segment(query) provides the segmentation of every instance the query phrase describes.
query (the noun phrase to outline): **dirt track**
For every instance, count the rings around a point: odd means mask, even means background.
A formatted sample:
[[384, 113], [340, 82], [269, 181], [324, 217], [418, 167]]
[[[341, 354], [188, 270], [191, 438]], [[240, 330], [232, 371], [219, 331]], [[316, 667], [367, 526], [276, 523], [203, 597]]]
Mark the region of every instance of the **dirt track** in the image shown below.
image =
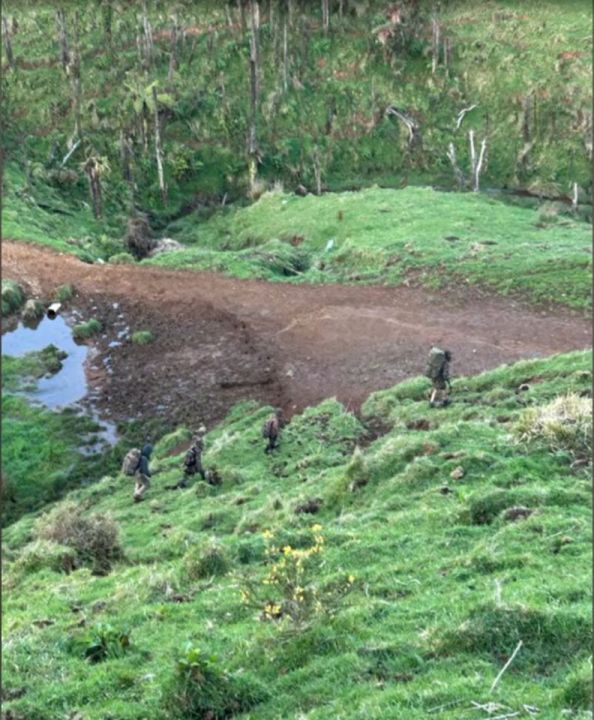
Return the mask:
[[[72, 305], [101, 320], [109, 336], [99, 341], [101, 354], [109, 354], [113, 375], [89, 368], [101, 403], [115, 418], [162, 416], [173, 422], [217, 421], [238, 399], [253, 398], [284, 406], [289, 413], [333, 395], [356, 410], [369, 393], [422, 372], [429, 347], [435, 343], [452, 349], [454, 374], [473, 374], [506, 362], [592, 346], [590, 320], [565, 310], [543, 311], [467, 289], [457, 297], [415, 288], [289, 285], [231, 279], [214, 274], [134, 266], [92, 265], [32, 245], [4, 242], [2, 254], [3, 275], [18, 280], [46, 299], [59, 284], [73, 283], [79, 293]], [[107, 347], [121, 313], [132, 330], [151, 329], [157, 340], [147, 347], [127, 343], [111, 349]]]

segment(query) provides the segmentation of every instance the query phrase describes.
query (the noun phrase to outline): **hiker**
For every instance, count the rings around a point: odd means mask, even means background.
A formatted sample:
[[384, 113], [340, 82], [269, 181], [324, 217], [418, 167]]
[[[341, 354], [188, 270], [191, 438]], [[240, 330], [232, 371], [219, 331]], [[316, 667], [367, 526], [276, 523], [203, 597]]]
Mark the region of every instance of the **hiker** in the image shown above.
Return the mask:
[[265, 453], [271, 453], [278, 445], [278, 440], [282, 419], [282, 409], [276, 409], [275, 411], [265, 422], [262, 429], [262, 436], [269, 441], [265, 449]]
[[450, 351], [434, 347], [430, 350], [428, 366], [426, 373], [427, 377], [432, 380], [432, 391], [430, 399], [430, 407], [446, 407], [450, 402], [448, 395], [451, 388], [449, 366], [452, 356]]
[[184, 472], [183, 477], [176, 486], [178, 488], [183, 488], [187, 487], [189, 478], [197, 473], [201, 476], [202, 480], [206, 480], [206, 476], [202, 464], [202, 455], [204, 448], [204, 443], [203, 436], [206, 431], [203, 425], [192, 439], [192, 443], [185, 456], [184, 461]]
[[151, 443], [147, 442], [142, 449], [136, 471], [134, 475], [135, 481], [135, 487], [133, 496], [134, 502], [139, 502], [144, 499], [144, 495], [150, 484], [150, 479], [151, 475], [149, 467], [149, 462], [153, 447]]

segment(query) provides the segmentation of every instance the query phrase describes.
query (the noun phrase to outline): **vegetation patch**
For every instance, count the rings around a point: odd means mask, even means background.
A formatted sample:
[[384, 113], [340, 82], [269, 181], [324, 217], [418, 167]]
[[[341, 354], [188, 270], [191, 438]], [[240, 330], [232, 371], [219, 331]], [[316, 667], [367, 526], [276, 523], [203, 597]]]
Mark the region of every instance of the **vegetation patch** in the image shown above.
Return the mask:
[[153, 342], [155, 338], [152, 332], [147, 330], [139, 330], [132, 333], [131, 338], [132, 342], [136, 344], [143, 345], [149, 344]]
[[2, 279], [2, 315], [3, 317], [11, 314], [20, 309], [25, 302], [26, 299], [25, 294], [22, 288], [16, 281], [8, 279]]
[[102, 328], [100, 321], [94, 318], [92, 318], [84, 322], [78, 324], [73, 327], [73, 337], [77, 340], [82, 340], [89, 339], [100, 332]]
[[119, 538], [119, 529], [116, 522], [108, 515], [97, 513], [86, 515], [80, 506], [73, 502], [63, 504], [39, 519], [37, 526], [37, 534], [40, 539], [71, 547], [76, 551], [78, 563], [91, 565], [94, 571], [100, 574], [109, 572], [113, 561], [122, 558], [122, 549]]

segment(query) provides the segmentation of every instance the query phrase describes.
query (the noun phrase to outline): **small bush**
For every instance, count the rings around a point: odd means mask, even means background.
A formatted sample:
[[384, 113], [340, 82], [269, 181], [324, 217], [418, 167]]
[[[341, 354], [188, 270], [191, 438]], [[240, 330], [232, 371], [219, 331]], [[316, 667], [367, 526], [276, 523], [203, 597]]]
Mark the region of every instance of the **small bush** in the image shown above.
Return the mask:
[[134, 264], [136, 261], [133, 255], [127, 252], [121, 252], [113, 255], [109, 258], [109, 262], [113, 264]]
[[87, 339], [93, 336], [101, 331], [102, 327], [101, 323], [95, 318], [88, 319], [89, 320], [74, 326], [73, 331], [73, 337], [78, 340]]
[[25, 294], [21, 286], [16, 281], [8, 279], [3, 279], [1, 284], [2, 288], [1, 292], [2, 306], [2, 316], [8, 315], [16, 311], [24, 304], [26, 299]]
[[250, 709], [268, 698], [268, 694], [262, 686], [249, 676], [230, 673], [221, 668], [215, 657], [208, 657], [189, 642], [179, 657], [173, 682], [168, 690], [166, 699], [167, 717], [173, 720], [202, 720], [206, 718], [213, 720], [225, 720]]
[[132, 343], [143, 345], [149, 344], [154, 341], [154, 336], [151, 331], [143, 330], [134, 332], [131, 336]]
[[558, 397], [546, 405], [536, 408], [529, 408], [522, 415], [514, 427], [514, 431], [520, 440], [524, 442], [542, 442], [553, 452], [561, 451], [568, 452], [575, 460], [588, 459], [592, 457], [592, 408], [590, 399], [580, 397], [575, 394], [569, 394]]
[[108, 659], [121, 657], [127, 650], [130, 646], [130, 633], [128, 629], [118, 630], [109, 624], [103, 623], [99, 623], [85, 633], [73, 639], [70, 648], [74, 654], [80, 655], [92, 663], [97, 663], [102, 662]]
[[147, 216], [141, 213], [139, 213], [133, 217], [129, 218], [124, 242], [130, 253], [138, 260], [145, 258], [156, 245], [156, 241], [154, 238]]
[[81, 507], [71, 501], [59, 506], [38, 521], [37, 530], [38, 539], [50, 541], [76, 550], [78, 562], [92, 565], [94, 571], [100, 574], [107, 573], [111, 568], [111, 563], [122, 556], [122, 550], [119, 540], [119, 529], [115, 521], [109, 516], [99, 513], [84, 515]]
[[70, 284], [66, 284], [61, 286], [57, 288], [56, 295], [56, 301], [64, 303], [70, 300], [74, 297], [75, 291], [74, 287]]
[[183, 560], [185, 571], [190, 579], [206, 578], [208, 577], [224, 575], [229, 570], [229, 563], [223, 548], [212, 542], [204, 546], [192, 547], [186, 553]]

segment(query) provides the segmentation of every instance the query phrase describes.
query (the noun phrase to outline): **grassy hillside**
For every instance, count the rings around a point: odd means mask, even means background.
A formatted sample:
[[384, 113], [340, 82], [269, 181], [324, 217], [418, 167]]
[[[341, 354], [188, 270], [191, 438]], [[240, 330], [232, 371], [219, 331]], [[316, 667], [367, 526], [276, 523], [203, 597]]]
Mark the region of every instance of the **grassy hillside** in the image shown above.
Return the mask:
[[[578, 352], [501, 368], [476, 377], [455, 379], [455, 402], [447, 409], [429, 410], [426, 397], [428, 381], [418, 378], [371, 396], [358, 420], [332, 399], [293, 418], [284, 431], [280, 450], [272, 457], [264, 455], [260, 427], [268, 409], [242, 403], [206, 439], [205, 465], [218, 471], [224, 483], [216, 488], [200, 482], [182, 492], [164, 489], [180, 477], [180, 455], [170, 454], [187, 435], [183, 429], [157, 443], [154, 466], [158, 470], [144, 504], [131, 503], [131, 480], [113, 475], [75, 492], [39, 521], [26, 516], [4, 531], [4, 697], [12, 718], [55, 720], [76, 714], [86, 720], [203, 717], [207, 706], [215, 717], [270, 718], [467, 718], [509, 713], [546, 719], [590, 717], [591, 629], [591, 476], [582, 459], [591, 453], [591, 417], [579, 404], [589, 406], [591, 353]], [[88, 520], [75, 548], [64, 533], [79, 514]], [[495, 688], [491, 685], [521, 639], [523, 646]], [[550, 401], [573, 392], [562, 408]], [[107, 513], [114, 520], [91, 520], [94, 513]], [[121, 549], [114, 540], [114, 521], [119, 528]], [[563, 411], [575, 421], [563, 423]]]
[[[543, 193], [568, 195], [576, 181], [584, 198], [591, 188], [591, 5], [584, 0], [556, 2], [491, 0], [488, 4], [459, 0], [442, 4], [433, 16], [428, 5], [403, 1], [404, 24], [386, 18], [387, 4], [376, 0], [344, 0], [340, 9], [332, 2], [329, 31], [322, 29], [321, 4], [292, 1], [289, 15], [285, 3], [260, 2], [258, 103], [256, 113], [259, 188], [280, 180], [291, 190], [301, 183], [310, 188], [350, 189], [376, 183], [395, 187], [403, 180], [456, 187], [447, 152], [452, 142], [463, 174], [469, 174], [468, 130], [475, 130], [477, 141], [488, 140], [482, 186], [530, 187]], [[240, 14], [235, 3], [146, 3], [153, 47], [147, 51], [141, 6], [109, 0], [100, 4], [64, 3], [63, 29], [70, 66], [61, 63], [57, 10], [52, 4], [7, 2], [4, 9], [12, 54], [12, 70], [4, 43], [4, 152], [23, 170], [69, 196], [88, 197], [87, 176], [83, 167], [88, 158], [99, 158], [105, 215], [128, 208], [131, 199], [162, 221], [186, 208], [245, 197], [248, 187], [247, 136], [250, 122], [249, 19]], [[163, 203], [158, 185], [152, 89], [155, 82], [168, 198]], [[394, 105], [418, 125], [420, 141], [410, 144], [406, 125], [385, 110]], [[432, 17], [439, 26], [439, 44], [432, 43]], [[457, 129], [458, 113], [476, 104]], [[177, 43], [171, 42], [175, 16]]]
[[591, 234], [589, 226], [552, 204], [536, 210], [511, 206], [483, 195], [442, 193], [426, 188], [409, 187], [402, 190], [372, 188], [359, 192], [300, 197], [279, 192], [267, 194], [252, 206], [215, 217], [201, 225], [191, 216], [171, 224], [164, 232], [191, 246], [186, 250], [167, 253], [145, 263], [165, 266], [215, 270], [242, 277], [260, 277], [268, 280], [394, 284], [418, 282], [434, 288], [452, 285], [484, 284], [503, 294], [520, 293], [533, 300], [558, 303], [581, 309], [591, 304]]

